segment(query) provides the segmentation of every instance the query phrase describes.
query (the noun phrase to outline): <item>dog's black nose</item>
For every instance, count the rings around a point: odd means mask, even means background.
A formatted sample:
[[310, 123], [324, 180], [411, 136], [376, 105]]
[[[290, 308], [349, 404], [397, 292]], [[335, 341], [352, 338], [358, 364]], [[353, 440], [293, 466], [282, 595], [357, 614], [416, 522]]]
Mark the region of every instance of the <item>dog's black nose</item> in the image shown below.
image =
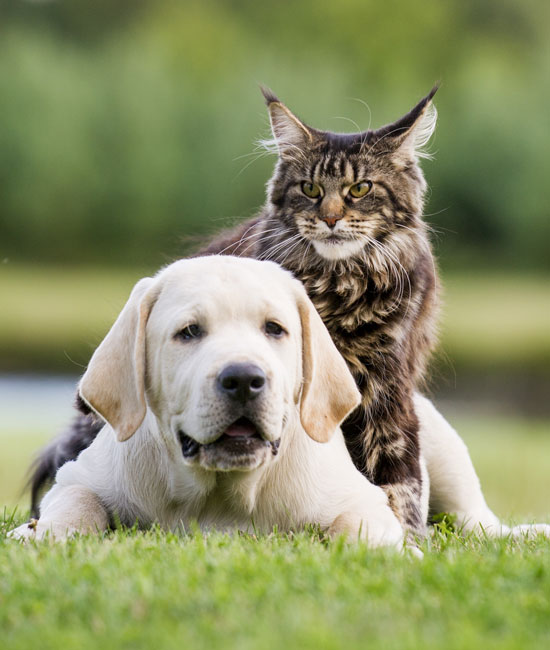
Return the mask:
[[232, 364], [223, 369], [218, 376], [217, 381], [218, 388], [223, 394], [236, 401], [245, 402], [256, 398], [263, 391], [266, 381], [265, 373], [258, 366], [248, 363], [241, 363], [239, 364]]

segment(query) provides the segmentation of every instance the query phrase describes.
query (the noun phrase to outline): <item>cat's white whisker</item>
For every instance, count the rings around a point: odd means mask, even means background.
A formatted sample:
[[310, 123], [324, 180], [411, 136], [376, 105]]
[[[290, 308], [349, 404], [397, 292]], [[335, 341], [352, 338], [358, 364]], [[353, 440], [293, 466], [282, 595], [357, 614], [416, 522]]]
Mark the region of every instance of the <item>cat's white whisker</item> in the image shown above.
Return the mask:
[[272, 246], [265, 251], [261, 252], [261, 259], [267, 260], [271, 260], [282, 250], [286, 247], [289, 246], [295, 242], [303, 240], [302, 239], [301, 233], [297, 233], [290, 238], [286, 238], [281, 241], [277, 242]]
[[300, 239], [295, 242], [288, 250], [282, 259], [277, 260], [279, 264], [284, 265], [289, 256], [294, 253], [294, 252], [297, 248], [303, 244], [302, 238], [300, 236]]
[[243, 234], [240, 239], [236, 242], [232, 242], [227, 246], [218, 252], [218, 254], [222, 255], [223, 254], [232, 247], [240, 245], [243, 241], [243, 239], [249, 232], [255, 228], [256, 224], [254, 223], [248, 227]]
[[363, 105], [367, 110], [369, 114], [369, 122], [367, 127], [367, 131], [370, 130], [372, 119], [372, 112], [368, 103], [363, 100], [359, 98], [351, 98], [355, 101]]
[[404, 280], [405, 278], [408, 284], [407, 303], [405, 311], [402, 318], [402, 322], [405, 319], [409, 311], [411, 301], [412, 291], [409, 274], [403, 265], [394, 253], [390, 251], [388, 246], [381, 244], [383, 253], [384, 251], [392, 261], [395, 264], [401, 269], [401, 273], [399, 275], [400, 289], [398, 295], [399, 304], [402, 301], [404, 293]]
[[240, 251], [240, 255], [244, 255], [258, 240], [270, 239], [279, 236], [280, 231], [276, 228], [259, 232], [253, 232], [247, 236], [248, 233], [256, 227], [256, 223], [254, 223], [247, 228], [239, 240], [231, 243], [220, 251], [218, 254], [223, 254], [231, 248], [239, 248], [248, 241], [252, 241], [245, 249]]
[[234, 159], [235, 161], [243, 158], [252, 157], [240, 170], [234, 177], [233, 180], [234, 181], [238, 178], [254, 163], [258, 160], [262, 158], [267, 156], [269, 152], [261, 150], [256, 146], [256, 150], [247, 154], [244, 154]]

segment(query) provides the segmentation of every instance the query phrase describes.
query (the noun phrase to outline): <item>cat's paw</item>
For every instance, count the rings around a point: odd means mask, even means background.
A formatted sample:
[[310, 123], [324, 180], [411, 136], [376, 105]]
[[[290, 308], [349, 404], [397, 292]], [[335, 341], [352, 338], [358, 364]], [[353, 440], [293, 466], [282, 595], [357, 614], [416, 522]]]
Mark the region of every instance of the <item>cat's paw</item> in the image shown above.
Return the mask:
[[405, 554], [420, 560], [424, 559], [424, 553], [419, 547], [414, 544], [406, 543], [404, 547]]

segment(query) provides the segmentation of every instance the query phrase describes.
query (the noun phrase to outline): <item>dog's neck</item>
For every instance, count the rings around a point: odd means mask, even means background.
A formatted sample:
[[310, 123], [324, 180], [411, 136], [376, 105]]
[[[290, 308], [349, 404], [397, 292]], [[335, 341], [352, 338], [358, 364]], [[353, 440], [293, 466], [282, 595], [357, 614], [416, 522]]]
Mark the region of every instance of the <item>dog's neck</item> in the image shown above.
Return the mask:
[[170, 462], [175, 463], [174, 471], [166, 474], [176, 477], [167, 489], [171, 495], [168, 515], [176, 523], [196, 520], [203, 529], [232, 530], [237, 529], [271, 531], [275, 522], [282, 529], [290, 529], [302, 523], [303, 515], [305, 501], [310, 501], [313, 488], [305, 478], [316, 475], [315, 467], [307, 468], [303, 464], [314, 464], [318, 443], [313, 442], [304, 431], [297, 412], [289, 415], [282, 437], [278, 456], [256, 469], [248, 471], [215, 472], [185, 465], [177, 443], [170, 432], [163, 434], [157, 424], [158, 440], [169, 449]]

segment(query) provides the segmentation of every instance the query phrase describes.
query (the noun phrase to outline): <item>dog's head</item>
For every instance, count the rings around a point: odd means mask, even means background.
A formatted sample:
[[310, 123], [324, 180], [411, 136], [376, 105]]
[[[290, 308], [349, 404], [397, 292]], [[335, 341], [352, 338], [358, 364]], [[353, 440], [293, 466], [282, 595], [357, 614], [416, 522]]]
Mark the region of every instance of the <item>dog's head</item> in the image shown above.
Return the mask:
[[143, 423], [148, 407], [154, 413], [164, 434], [178, 438], [185, 462], [212, 470], [248, 470], [262, 465], [275, 456], [286, 424], [298, 412], [304, 430], [316, 441], [326, 442], [341, 422], [358, 403], [359, 395], [355, 383], [301, 284], [274, 263], [224, 256], [212, 256], [179, 261], [165, 268], [154, 278], [144, 278], [136, 285], [123, 311], [93, 356], [79, 386], [80, 396], [112, 426], [120, 442], [129, 439]]

